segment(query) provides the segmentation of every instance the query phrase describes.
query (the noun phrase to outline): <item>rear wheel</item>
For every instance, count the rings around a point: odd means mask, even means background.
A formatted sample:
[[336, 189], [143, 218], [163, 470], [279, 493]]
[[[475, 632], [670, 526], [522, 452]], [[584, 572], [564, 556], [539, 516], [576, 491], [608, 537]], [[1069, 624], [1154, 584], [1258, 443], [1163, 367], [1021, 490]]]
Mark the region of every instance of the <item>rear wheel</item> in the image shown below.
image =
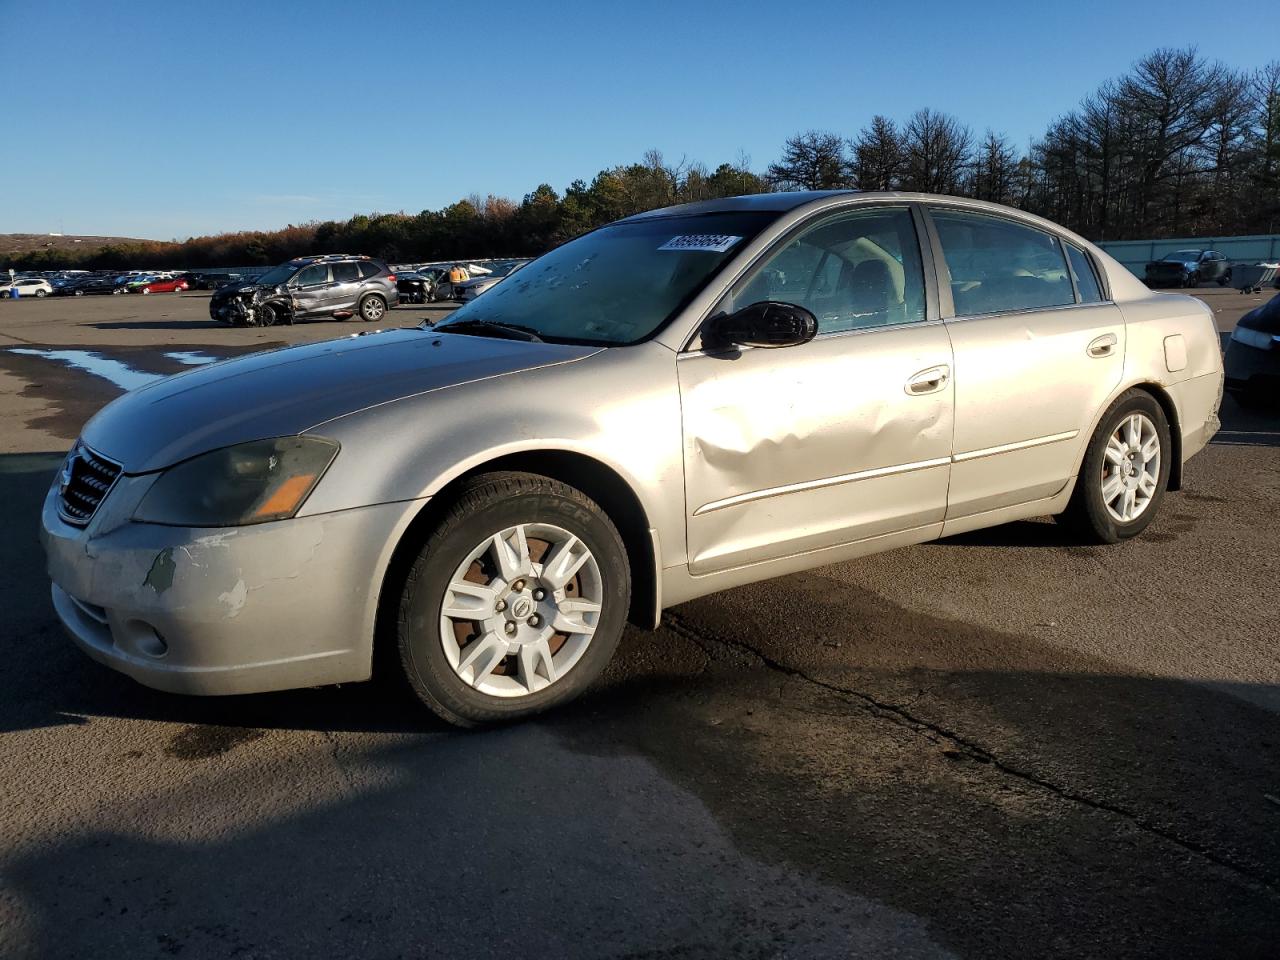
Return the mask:
[[468, 481], [437, 528], [426, 541], [406, 577], [399, 608], [397, 642], [403, 674], [421, 701], [446, 721], [463, 727], [502, 722], [535, 714], [578, 696], [598, 677], [614, 653], [625, 623], [630, 593], [629, 565], [621, 538], [607, 515], [585, 493], [548, 478], [523, 473], [494, 473]]
[[386, 302], [379, 295], [369, 295], [362, 300], [359, 307], [360, 316], [366, 322], [378, 322], [384, 315], [387, 308]]
[[1229, 268], [1219, 279], [1218, 282], [1219, 286], [1227, 286], [1232, 281], [1232, 272]]
[[1068, 509], [1058, 518], [1091, 542], [1114, 543], [1136, 536], [1153, 520], [1167, 487], [1172, 449], [1168, 423], [1158, 402], [1144, 391], [1130, 390], [1119, 399], [1102, 419], [1091, 440]]

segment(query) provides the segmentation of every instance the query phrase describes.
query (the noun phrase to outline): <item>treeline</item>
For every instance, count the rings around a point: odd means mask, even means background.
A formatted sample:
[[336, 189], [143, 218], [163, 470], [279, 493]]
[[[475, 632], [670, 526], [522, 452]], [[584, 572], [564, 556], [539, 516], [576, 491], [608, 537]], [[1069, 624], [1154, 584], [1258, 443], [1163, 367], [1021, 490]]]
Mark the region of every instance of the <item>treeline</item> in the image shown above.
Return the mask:
[[1070, 112], [1054, 121], [1041, 139], [1022, 152], [1002, 134], [989, 130], [978, 136], [958, 119], [925, 108], [900, 123], [880, 115], [849, 141], [830, 132], [812, 131], [788, 140], [782, 158], [768, 168], [769, 182], [788, 188], [821, 189], [847, 186], [867, 190], [895, 189], [961, 195], [1008, 204], [1046, 216], [1094, 240], [1272, 233], [1280, 228], [1280, 60], [1248, 73], [1203, 59], [1194, 49], [1159, 50], [1138, 61], [1126, 76], [1104, 83]]
[[780, 158], [762, 173], [753, 172], [745, 156], [711, 169], [697, 162], [670, 163], [655, 150], [638, 162], [601, 171], [589, 183], [578, 179], [561, 195], [545, 183], [520, 200], [473, 196], [436, 211], [363, 215], [344, 221], [313, 222], [277, 230], [230, 233], [175, 242], [102, 247], [91, 251], [42, 251], [8, 256], [6, 265], [21, 269], [242, 266], [274, 264], [305, 253], [356, 252], [401, 261], [536, 255], [569, 238], [620, 217], [674, 203], [775, 190], [853, 188], [868, 190], [906, 190], [969, 196], [1016, 206], [1046, 216], [1096, 240], [1277, 232], [1280, 227], [1280, 61], [1245, 73], [1203, 58], [1193, 49], [1160, 49], [1138, 61], [1126, 75], [1103, 84], [1023, 151], [993, 129], [978, 135], [959, 119], [925, 108], [900, 121], [878, 115], [855, 136], [813, 130], [788, 139]]

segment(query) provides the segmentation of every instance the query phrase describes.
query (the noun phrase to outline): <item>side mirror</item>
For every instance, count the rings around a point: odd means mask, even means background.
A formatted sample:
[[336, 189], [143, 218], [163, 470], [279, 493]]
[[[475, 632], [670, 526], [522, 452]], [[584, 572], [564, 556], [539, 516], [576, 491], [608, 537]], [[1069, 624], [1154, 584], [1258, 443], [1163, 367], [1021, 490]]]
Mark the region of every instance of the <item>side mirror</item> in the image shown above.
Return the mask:
[[776, 348], [800, 345], [809, 342], [818, 334], [818, 324], [816, 318], [810, 311], [800, 306], [783, 302], [760, 301], [729, 314], [712, 318], [704, 329], [703, 340], [710, 349], [740, 346]]

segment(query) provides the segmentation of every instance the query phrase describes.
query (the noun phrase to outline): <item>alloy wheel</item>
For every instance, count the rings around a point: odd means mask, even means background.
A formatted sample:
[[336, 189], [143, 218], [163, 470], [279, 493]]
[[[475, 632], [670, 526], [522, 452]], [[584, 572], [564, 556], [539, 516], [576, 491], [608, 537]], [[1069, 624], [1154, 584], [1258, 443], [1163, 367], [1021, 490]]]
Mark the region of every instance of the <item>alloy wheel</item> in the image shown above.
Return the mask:
[[1103, 459], [1101, 482], [1102, 499], [1111, 518], [1122, 523], [1130, 523], [1143, 514], [1150, 504], [1159, 487], [1162, 454], [1159, 434], [1153, 421], [1142, 413], [1134, 413], [1124, 417], [1108, 440]]
[[383, 315], [385, 308], [382, 301], [376, 297], [371, 297], [364, 302], [362, 309], [362, 315], [365, 320], [369, 322], [375, 322], [380, 319]]
[[439, 624], [440, 639], [447, 661], [459, 678], [475, 690], [491, 696], [509, 698], [528, 696], [555, 684], [582, 659], [600, 622], [604, 586], [600, 568], [588, 546], [571, 532], [549, 523], [529, 523], [503, 529], [476, 546], [457, 567], [446, 589]]

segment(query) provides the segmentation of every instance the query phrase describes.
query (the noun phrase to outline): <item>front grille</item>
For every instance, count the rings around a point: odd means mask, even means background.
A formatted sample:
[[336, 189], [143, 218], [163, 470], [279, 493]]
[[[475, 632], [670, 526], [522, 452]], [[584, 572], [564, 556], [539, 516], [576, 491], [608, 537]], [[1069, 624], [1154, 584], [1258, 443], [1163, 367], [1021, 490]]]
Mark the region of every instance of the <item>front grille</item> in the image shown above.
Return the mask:
[[121, 473], [121, 466], [95, 453], [82, 443], [77, 443], [63, 467], [59, 482], [59, 512], [62, 518], [71, 524], [82, 526], [88, 523]]

